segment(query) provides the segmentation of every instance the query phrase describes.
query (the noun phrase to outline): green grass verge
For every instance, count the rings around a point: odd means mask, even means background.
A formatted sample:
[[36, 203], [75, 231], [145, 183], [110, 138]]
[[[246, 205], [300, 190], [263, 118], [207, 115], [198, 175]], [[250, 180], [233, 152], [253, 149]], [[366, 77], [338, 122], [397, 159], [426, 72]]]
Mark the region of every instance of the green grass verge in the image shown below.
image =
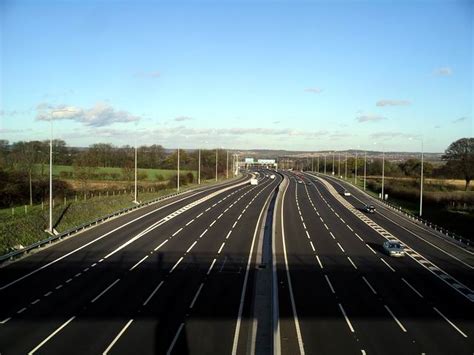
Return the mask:
[[[46, 204], [42, 210], [41, 205], [27, 206], [27, 214], [24, 207], [13, 208], [14, 214], [10, 208], [0, 210], [0, 255], [6, 254], [15, 246], [20, 245], [27, 246], [50, 236], [44, 230], [48, 227], [49, 219], [49, 210]], [[94, 197], [87, 200], [72, 201], [65, 204], [57, 204], [53, 209], [53, 224], [57, 223], [55, 228], [58, 232], [62, 232], [124, 208], [133, 206], [133, 194], [120, 194], [122, 195]], [[143, 202], [175, 192], [175, 189], [166, 189], [155, 192], [145, 192], [139, 194], [139, 200]], [[182, 186], [181, 192], [199, 186], [196, 184]], [[213, 180], [202, 181], [201, 185], [215, 183], [214, 179]]]

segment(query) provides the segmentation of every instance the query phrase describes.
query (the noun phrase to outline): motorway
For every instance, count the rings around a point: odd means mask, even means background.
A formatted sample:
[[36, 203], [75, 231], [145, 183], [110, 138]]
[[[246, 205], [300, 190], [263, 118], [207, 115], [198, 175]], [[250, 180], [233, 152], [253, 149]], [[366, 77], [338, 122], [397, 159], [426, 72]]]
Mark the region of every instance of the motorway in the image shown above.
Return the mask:
[[[285, 173], [290, 181], [283, 191], [281, 206], [275, 213], [281, 217], [275, 240], [279, 287], [279, 329], [282, 353], [289, 354], [472, 354], [474, 350], [474, 315], [472, 285], [472, 253], [460, 248], [455, 248], [447, 254], [427, 238], [429, 231], [423, 230], [397, 213], [377, 205], [378, 212], [367, 216], [361, 212], [363, 204], [374, 201], [352, 187], [350, 197], [343, 196], [344, 186], [336, 179], [321, 175]], [[410, 254], [402, 258], [391, 258], [384, 254], [381, 246], [385, 238], [396, 238], [406, 245]]]
[[248, 180], [235, 182], [227, 186], [213, 187], [199, 193], [188, 194], [164, 205], [155, 205], [114, 220], [50, 247], [0, 269], [1, 308], [0, 313], [0, 354], [86, 354], [109, 353], [114, 354], [195, 353], [228, 353], [247, 346], [249, 331], [248, 313], [250, 308], [249, 298], [253, 285], [254, 270], [252, 258], [255, 254], [255, 240], [263, 209], [282, 178], [271, 179], [260, 174], [260, 183], [256, 186], [248, 185]]
[[[0, 354], [254, 354], [418, 354], [474, 354], [473, 253], [441, 238], [432, 231], [373, 201], [365, 194], [332, 177], [296, 172], [284, 172], [271, 179], [266, 175], [274, 173], [260, 170], [258, 186], [248, 184], [249, 174], [236, 180], [180, 195], [117, 218], [0, 268]], [[387, 239], [396, 238], [406, 245], [409, 255], [403, 258], [391, 258], [382, 253], [381, 244]], [[259, 256], [265, 248], [262, 231], [269, 232], [271, 268], [260, 263]], [[376, 204], [378, 212], [370, 216], [360, 211], [367, 202]], [[271, 288], [264, 283], [257, 284], [269, 271]], [[257, 324], [270, 324], [268, 331], [261, 332]], [[342, 196], [344, 187], [352, 192], [352, 196]]]

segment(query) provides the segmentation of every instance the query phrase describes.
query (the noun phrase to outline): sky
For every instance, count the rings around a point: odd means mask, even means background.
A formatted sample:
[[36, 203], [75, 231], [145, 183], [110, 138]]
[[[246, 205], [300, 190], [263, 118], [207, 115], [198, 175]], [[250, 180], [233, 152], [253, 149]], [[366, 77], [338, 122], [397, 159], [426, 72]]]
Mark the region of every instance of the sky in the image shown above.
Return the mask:
[[168, 148], [196, 148], [318, 150], [360, 149], [402, 151], [420, 151], [422, 142], [427, 152], [443, 152], [450, 143], [460, 138], [473, 136], [474, 2], [470, 1], [201, 1], [22, 1], [2, 0], [0, 4], [0, 138], [11, 141], [49, 139], [52, 121], [54, 138], [64, 139], [69, 146], [85, 146], [100, 142], [122, 145], [160, 144]]

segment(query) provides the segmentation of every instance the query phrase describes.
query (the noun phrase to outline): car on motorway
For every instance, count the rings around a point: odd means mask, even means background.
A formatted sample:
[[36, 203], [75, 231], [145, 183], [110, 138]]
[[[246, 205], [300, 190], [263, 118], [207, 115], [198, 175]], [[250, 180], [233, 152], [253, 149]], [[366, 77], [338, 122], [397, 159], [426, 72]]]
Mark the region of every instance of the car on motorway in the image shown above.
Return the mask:
[[250, 181], [250, 185], [258, 185], [258, 180], [255, 178], [251, 178]]
[[390, 256], [397, 257], [402, 257], [405, 255], [404, 246], [398, 241], [387, 241], [383, 243], [383, 248], [386, 254]]
[[275, 179], [275, 175], [273, 173], [271, 176], [270, 174], [270, 179]]
[[351, 194], [348, 190], [344, 190], [343, 193], [344, 196], [351, 196]]
[[302, 180], [298, 180], [298, 183], [301, 184], [304, 182]]
[[376, 209], [374, 205], [365, 205], [364, 207], [364, 211], [367, 213], [375, 213]]

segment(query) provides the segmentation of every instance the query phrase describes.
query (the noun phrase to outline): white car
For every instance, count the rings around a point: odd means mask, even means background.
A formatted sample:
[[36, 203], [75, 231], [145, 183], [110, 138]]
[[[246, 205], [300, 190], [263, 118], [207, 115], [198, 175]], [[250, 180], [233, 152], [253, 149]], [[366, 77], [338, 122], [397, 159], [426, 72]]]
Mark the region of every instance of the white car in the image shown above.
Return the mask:
[[404, 248], [402, 244], [398, 241], [387, 241], [383, 243], [383, 248], [387, 255], [395, 257], [403, 257], [405, 254]]
[[256, 178], [252, 178], [251, 180], [250, 178], [250, 185], [258, 185], [258, 180]]
[[275, 179], [275, 175], [273, 173], [271, 176], [270, 174], [270, 179]]
[[348, 190], [344, 190], [343, 193], [344, 196], [351, 196], [351, 194]]

